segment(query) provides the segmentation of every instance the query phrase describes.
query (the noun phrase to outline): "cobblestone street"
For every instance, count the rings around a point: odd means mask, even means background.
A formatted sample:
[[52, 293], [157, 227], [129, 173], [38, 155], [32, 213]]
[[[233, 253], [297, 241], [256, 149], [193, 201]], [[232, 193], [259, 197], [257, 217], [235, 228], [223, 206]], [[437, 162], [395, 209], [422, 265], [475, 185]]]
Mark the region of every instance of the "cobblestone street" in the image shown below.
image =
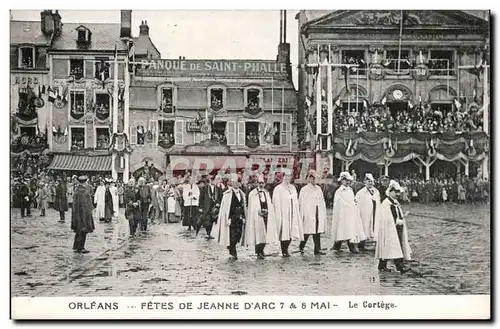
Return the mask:
[[266, 253], [271, 255], [265, 260], [257, 260], [252, 249], [239, 247], [239, 259], [231, 262], [225, 248], [205, 239], [203, 229], [198, 237], [178, 224], [152, 224], [148, 232], [133, 238], [128, 238], [128, 224], [121, 213], [120, 219], [108, 224], [96, 222], [96, 231], [87, 237], [88, 254], [75, 254], [72, 249], [73, 235], [70, 229], [70, 218], [63, 224], [58, 223], [56, 211], [50, 210], [47, 217], [20, 218], [19, 209], [12, 209], [11, 228], [12, 296], [69, 296], [208, 295], [246, 294], [253, 295], [391, 295], [414, 294], [490, 294], [490, 205], [437, 205], [429, 206], [413, 204], [402, 207], [412, 212], [407, 220], [414, 261], [410, 261], [411, 272], [404, 275], [395, 272], [379, 275], [372, 250], [355, 256], [346, 251], [338, 255], [330, 251], [329, 229], [322, 240], [322, 247], [327, 249], [327, 256], [313, 256], [311, 240], [304, 255], [298, 253], [298, 241], [293, 242], [290, 250], [294, 251], [291, 258], [282, 258], [277, 246], [266, 246]]

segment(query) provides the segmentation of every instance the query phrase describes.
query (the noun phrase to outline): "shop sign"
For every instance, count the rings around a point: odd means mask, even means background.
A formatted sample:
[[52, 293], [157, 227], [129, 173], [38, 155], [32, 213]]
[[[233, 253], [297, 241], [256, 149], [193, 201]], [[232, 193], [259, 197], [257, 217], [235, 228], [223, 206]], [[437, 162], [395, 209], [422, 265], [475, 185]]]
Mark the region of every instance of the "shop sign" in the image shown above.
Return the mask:
[[14, 84], [17, 85], [26, 85], [39, 84], [40, 82], [38, 77], [22, 76], [15, 76], [14, 79]]
[[187, 122], [186, 132], [201, 132], [201, 123], [200, 123], [196, 121], [191, 121], [193, 122]]

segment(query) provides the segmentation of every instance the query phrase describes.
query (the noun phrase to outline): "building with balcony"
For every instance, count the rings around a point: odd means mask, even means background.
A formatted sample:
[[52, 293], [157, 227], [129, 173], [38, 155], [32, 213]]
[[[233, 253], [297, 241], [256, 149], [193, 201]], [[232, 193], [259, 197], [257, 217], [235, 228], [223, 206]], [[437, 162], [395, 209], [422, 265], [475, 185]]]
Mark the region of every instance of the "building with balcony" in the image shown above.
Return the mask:
[[128, 70], [125, 63], [131, 39], [131, 11], [122, 11], [121, 23], [63, 23], [59, 14], [42, 16], [42, 25], [54, 23], [55, 31], [48, 53], [48, 62], [51, 69], [49, 73], [50, 97], [49, 103], [48, 134], [50, 150], [54, 157], [49, 169], [56, 171], [70, 171], [74, 173], [98, 173], [109, 175], [115, 167], [114, 172], [123, 172], [123, 161], [114, 161], [113, 144], [115, 134], [123, 132], [124, 102], [126, 91], [125, 80]]
[[316, 162], [332, 174], [352, 168], [360, 174], [367, 171], [388, 175], [398, 173], [408, 164], [414, 164], [422, 175], [429, 179], [431, 168], [456, 167], [457, 173], [474, 174], [481, 171], [487, 175], [484, 165], [488, 162], [489, 93], [488, 89], [489, 35], [488, 12], [481, 18], [462, 11], [376, 10], [303, 11], [297, 15], [299, 34], [299, 131], [301, 147], [316, 155]]
[[[258, 162], [275, 160], [278, 156], [288, 160], [296, 149], [294, 137], [296, 106], [296, 93], [291, 79], [290, 58], [290, 48], [286, 41], [282, 27], [277, 60], [240, 60], [168, 59], [146, 59], [137, 67], [131, 80], [130, 93], [130, 141], [133, 151], [130, 157], [130, 170], [138, 176], [145, 169], [169, 174], [187, 169], [202, 169], [210, 172], [225, 168], [235, 170], [245, 167], [248, 158], [256, 158]], [[203, 163], [204, 159], [210, 159], [213, 165]], [[224, 163], [228, 158], [232, 163]], [[143, 29], [145, 35], [149, 30]]]

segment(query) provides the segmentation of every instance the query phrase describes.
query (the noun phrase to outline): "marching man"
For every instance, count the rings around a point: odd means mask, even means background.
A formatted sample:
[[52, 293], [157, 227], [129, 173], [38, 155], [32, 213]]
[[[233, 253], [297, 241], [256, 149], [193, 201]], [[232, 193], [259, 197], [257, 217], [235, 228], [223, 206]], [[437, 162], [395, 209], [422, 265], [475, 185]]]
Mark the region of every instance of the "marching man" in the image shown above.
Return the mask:
[[320, 234], [325, 232], [326, 222], [326, 205], [321, 187], [316, 183], [317, 175], [316, 171], [311, 170], [308, 177], [309, 183], [301, 189], [299, 197], [299, 204], [303, 222], [304, 236], [304, 240], [300, 243], [299, 248], [301, 253], [304, 253], [304, 248], [310, 235], [313, 235], [314, 247], [314, 255], [325, 255], [325, 253], [321, 251], [321, 247]]
[[[374, 179], [372, 173], [366, 173], [364, 180], [365, 187], [358, 191], [356, 198], [358, 205], [365, 235], [367, 239], [372, 239], [374, 236], [374, 229], [376, 218], [379, 216], [375, 216], [380, 209], [380, 194], [378, 190], [374, 187]], [[365, 250], [365, 245], [366, 239], [365, 241], [360, 242], [358, 246], [360, 250]]]
[[338, 180], [341, 182], [341, 186], [337, 190], [334, 195], [333, 214], [331, 237], [335, 241], [332, 250], [336, 251], [340, 251], [343, 242], [347, 241], [349, 249], [351, 253], [358, 253], [355, 244], [360, 242], [366, 239], [363, 228], [358, 206], [357, 206], [354, 193], [350, 185], [353, 179], [351, 175], [347, 172], [342, 172]]
[[403, 190], [397, 181], [391, 180], [386, 191], [387, 198], [381, 204], [380, 216], [375, 223], [375, 230], [377, 245], [376, 244], [375, 257], [379, 260], [378, 269], [381, 271], [390, 271], [387, 267], [387, 260], [393, 259], [397, 269], [400, 273], [404, 273], [410, 270], [404, 267], [404, 260], [410, 260], [412, 252], [408, 241], [408, 235], [405, 218], [409, 213], [403, 214], [401, 207], [397, 199]]
[[258, 186], [249, 193], [248, 200], [248, 219], [245, 230], [245, 239], [246, 245], [255, 246], [255, 252], [258, 259], [265, 259], [264, 249], [266, 244], [274, 243], [278, 241], [278, 238], [276, 228], [276, 221], [274, 208], [270, 194], [265, 188], [265, 181], [263, 176], [258, 177]]
[[281, 183], [276, 186], [273, 192], [272, 202], [274, 206], [277, 223], [277, 229], [278, 237], [281, 242], [281, 248], [283, 257], [290, 257], [288, 249], [292, 239], [296, 239], [300, 241], [304, 238], [303, 222], [300, 213], [298, 194], [295, 186], [291, 184], [291, 173], [283, 173], [282, 176]]
[[229, 187], [223, 194], [220, 208], [217, 220], [211, 233], [218, 244], [226, 246], [230, 254], [234, 260], [237, 260], [237, 253], [236, 246], [243, 236], [243, 230], [246, 220], [246, 204], [244, 192], [240, 188], [240, 183], [238, 180], [237, 176], [232, 176], [228, 183]]

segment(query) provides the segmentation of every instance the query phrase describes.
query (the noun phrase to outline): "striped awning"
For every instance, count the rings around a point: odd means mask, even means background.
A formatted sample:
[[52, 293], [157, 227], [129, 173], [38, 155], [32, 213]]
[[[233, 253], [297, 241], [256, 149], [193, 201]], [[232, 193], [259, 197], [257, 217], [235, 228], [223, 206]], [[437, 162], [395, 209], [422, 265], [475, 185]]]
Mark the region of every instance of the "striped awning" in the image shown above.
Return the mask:
[[111, 171], [112, 165], [111, 155], [99, 156], [77, 155], [63, 154], [65, 155], [55, 154], [53, 160], [48, 169], [57, 170], [73, 171], [86, 172], [107, 172]]

